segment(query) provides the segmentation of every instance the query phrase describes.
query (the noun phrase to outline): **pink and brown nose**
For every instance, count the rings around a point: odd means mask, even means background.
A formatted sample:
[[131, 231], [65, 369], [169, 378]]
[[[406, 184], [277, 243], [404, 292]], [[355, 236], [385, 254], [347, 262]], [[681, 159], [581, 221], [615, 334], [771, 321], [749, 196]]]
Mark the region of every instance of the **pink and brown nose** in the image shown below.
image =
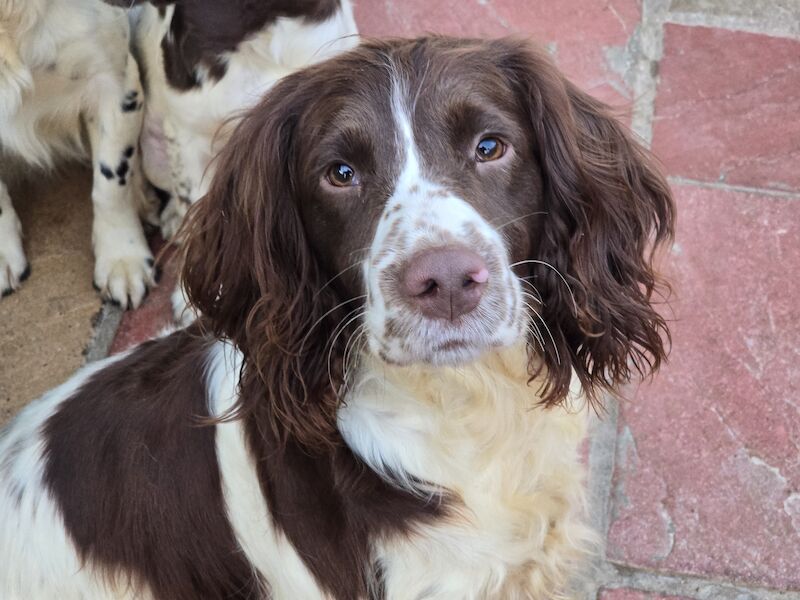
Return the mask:
[[423, 251], [412, 257], [401, 276], [400, 292], [427, 317], [445, 319], [453, 321], [458, 317], [470, 312], [477, 307], [489, 279], [489, 273], [482, 258], [467, 248], [459, 247], [442, 247]]

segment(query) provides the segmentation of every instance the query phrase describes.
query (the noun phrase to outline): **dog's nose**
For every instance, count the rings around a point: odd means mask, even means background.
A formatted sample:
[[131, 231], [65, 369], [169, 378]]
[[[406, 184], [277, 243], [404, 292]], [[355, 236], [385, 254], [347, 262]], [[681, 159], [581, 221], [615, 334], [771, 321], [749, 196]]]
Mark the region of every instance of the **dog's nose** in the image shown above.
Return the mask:
[[477, 307], [489, 279], [489, 273], [482, 258], [467, 248], [459, 247], [442, 247], [423, 251], [413, 256], [407, 265], [401, 279], [401, 290], [408, 300], [420, 310], [426, 317], [447, 319], [451, 321], [462, 315], [469, 313]]

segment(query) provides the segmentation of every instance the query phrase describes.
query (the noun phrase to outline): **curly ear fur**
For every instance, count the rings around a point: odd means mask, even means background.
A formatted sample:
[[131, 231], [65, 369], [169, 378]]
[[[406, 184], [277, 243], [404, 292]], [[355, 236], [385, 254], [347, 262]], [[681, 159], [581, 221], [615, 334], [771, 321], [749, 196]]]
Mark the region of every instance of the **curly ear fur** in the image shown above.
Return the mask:
[[[258, 413], [263, 417], [256, 421], [270, 423], [274, 437], [285, 442], [289, 437], [310, 449], [330, 445], [335, 436], [336, 385], [341, 382], [340, 351], [329, 348], [334, 326], [336, 299], [332, 289], [322, 290], [323, 276], [307, 241], [295, 197], [296, 168], [292, 134], [299, 109], [304, 101], [292, 82], [279, 84], [260, 105], [246, 115], [217, 159], [217, 168], [207, 196], [191, 208], [184, 229], [185, 243], [182, 277], [191, 303], [199, 309], [215, 334], [233, 340], [244, 354], [240, 399], [231, 416]], [[334, 359], [329, 374], [329, 353]]]
[[665, 321], [650, 303], [653, 295], [664, 285], [653, 268], [653, 256], [659, 246], [673, 239], [675, 211], [669, 186], [659, 171], [652, 156], [611, 115], [609, 108], [566, 81], [544, 51], [534, 49], [524, 43], [511, 42], [514, 46], [506, 51], [504, 67], [510, 74], [523, 106], [527, 107], [534, 136], [534, 151], [542, 170], [547, 215], [540, 240], [534, 240], [535, 257], [557, 269], [567, 279], [570, 290], [552, 268], [536, 263], [530, 266], [530, 275], [543, 300], [543, 318], [551, 329], [555, 343], [545, 349], [543, 366], [532, 356], [532, 370], [547, 369], [544, 403], [553, 403], [565, 397], [573, 368], [590, 400], [598, 400], [600, 390], [611, 391], [634, 376], [653, 373], [666, 357], [669, 334]]

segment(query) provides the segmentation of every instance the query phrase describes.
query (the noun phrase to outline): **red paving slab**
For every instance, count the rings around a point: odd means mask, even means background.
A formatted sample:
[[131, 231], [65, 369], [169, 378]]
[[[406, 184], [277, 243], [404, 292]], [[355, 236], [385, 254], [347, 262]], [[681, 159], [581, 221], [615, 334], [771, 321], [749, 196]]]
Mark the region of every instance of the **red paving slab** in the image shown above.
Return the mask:
[[621, 76], [606, 57], [622, 51], [640, 20], [640, 0], [611, 0], [605, 1], [563, 0], [559, 2], [532, 2], [525, 0], [448, 0], [433, 2], [429, 0], [375, 0], [356, 3], [356, 20], [362, 34], [368, 36], [413, 36], [429, 33], [474, 37], [497, 37], [511, 35], [531, 37], [551, 49], [557, 62], [573, 81], [591, 93], [621, 109], [627, 109], [631, 101], [631, 96]]
[[598, 600], [691, 600], [682, 596], [666, 596], [633, 590], [627, 589], [618, 589], [616, 590], [605, 590], [600, 593]]
[[688, 186], [678, 186], [679, 234], [667, 265], [677, 292], [671, 304], [677, 319], [672, 325], [674, 342], [669, 365], [649, 384], [641, 387], [632, 401], [622, 407], [612, 517], [607, 550], [611, 559], [635, 566], [731, 579], [782, 589], [800, 589], [800, 400], [800, 278], [800, 201]]
[[[127, 349], [141, 342], [158, 335], [164, 328], [172, 325], [171, 293], [175, 288], [176, 282], [175, 263], [168, 258], [172, 255], [172, 248], [168, 248], [158, 262], [162, 267], [162, 274], [158, 286], [152, 290], [141, 306], [136, 310], [124, 313], [110, 350], [110, 355]], [[150, 243], [154, 254], [161, 252], [164, 247], [164, 242], [159, 238]]]
[[731, 184], [800, 191], [800, 47], [800, 41], [700, 27], [688, 27], [667, 24], [665, 28], [664, 55], [661, 64], [653, 130], [653, 148], [671, 174], [706, 181], [722, 181]]

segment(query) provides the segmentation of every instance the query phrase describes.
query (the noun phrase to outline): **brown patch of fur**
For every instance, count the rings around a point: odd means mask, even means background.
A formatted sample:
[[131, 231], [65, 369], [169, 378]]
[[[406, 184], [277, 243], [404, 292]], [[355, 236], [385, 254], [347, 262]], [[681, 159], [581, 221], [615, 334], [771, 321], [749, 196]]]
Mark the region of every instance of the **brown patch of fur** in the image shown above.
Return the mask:
[[273, 519], [285, 533], [317, 580], [337, 600], [369, 597], [370, 583], [376, 575], [371, 558], [371, 541], [390, 535], [409, 535], [417, 524], [443, 517], [452, 501], [438, 495], [425, 499], [415, 496], [387, 483], [352, 454], [341, 441], [332, 452], [310, 453], [293, 441], [285, 443], [260, 428], [254, 419], [248, 425], [248, 440], [256, 456], [259, 479]]
[[68, 532], [84, 560], [119, 585], [147, 585], [158, 599], [182, 600], [260, 597], [261, 583], [240, 549], [226, 515], [216, 454], [214, 428], [198, 425], [208, 414], [204, 368], [209, 341], [190, 329], [141, 345], [128, 356], [93, 375], [71, 398], [67, 399], [45, 425], [45, 482], [59, 507]]
[[[179, 90], [188, 90], [200, 84], [198, 69], [202, 67], [207, 70], [212, 79], [217, 80], [224, 76], [226, 68], [222, 58], [225, 53], [235, 51], [239, 44], [249, 37], [271, 25], [279, 18], [304, 18], [309, 21], [322, 21], [330, 17], [339, 7], [339, 0], [262, 0], [258, 2], [243, 0], [227, 0], [223, 3], [216, 0], [155, 0], [160, 10], [167, 4], [174, 4], [174, 10], [170, 25], [170, 35], [164, 37], [161, 44], [164, 60], [165, 73], [170, 84]], [[121, 0], [116, 0], [117, 5], [123, 4]]]

